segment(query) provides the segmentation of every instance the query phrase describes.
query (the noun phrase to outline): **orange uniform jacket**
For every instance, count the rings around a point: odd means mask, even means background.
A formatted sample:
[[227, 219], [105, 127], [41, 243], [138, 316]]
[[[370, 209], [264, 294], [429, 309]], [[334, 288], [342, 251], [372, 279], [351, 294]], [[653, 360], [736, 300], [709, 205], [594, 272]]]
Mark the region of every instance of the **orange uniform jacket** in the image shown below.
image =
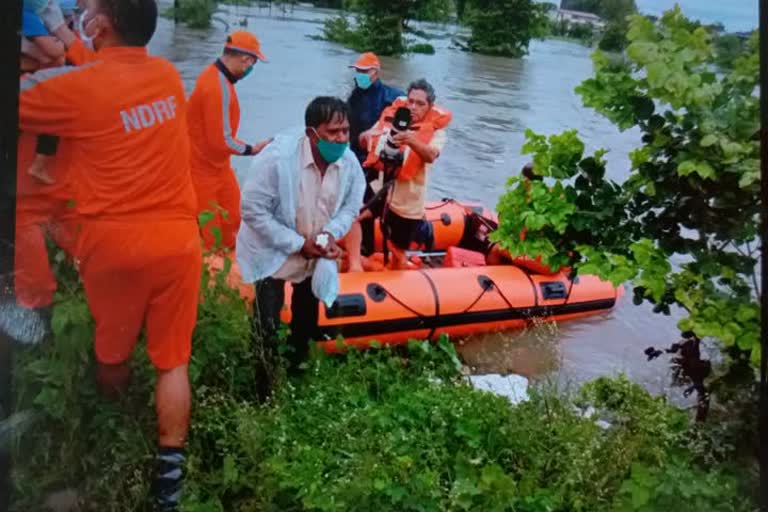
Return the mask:
[[[57, 244], [70, 256], [75, 252], [77, 225], [74, 209], [69, 205], [72, 198], [72, 182], [68, 177], [70, 167], [75, 163], [71, 161], [70, 140], [66, 138], [60, 142], [55, 157], [49, 160], [48, 166], [55, 179], [54, 185], [47, 185], [29, 174], [28, 170], [35, 156], [36, 136], [30, 133], [21, 133], [19, 137], [17, 167], [17, 219], [15, 251], [15, 289], [18, 302], [25, 307], [44, 307], [52, 304], [57, 285], [50, 266], [45, 240], [46, 235], [53, 237]], [[77, 39], [67, 52], [67, 61], [78, 65], [98, 59], [95, 52], [85, 47], [81, 40]]]
[[80, 65], [97, 60], [98, 58], [96, 52], [85, 46], [81, 39], [77, 38], [73, 44], [68, 48], [65, 56], [68, 61], [75, 65]]
[[175, 66], [163, 59], [148, 56], [145, 48], [115, 47], [99, 50], [96, 60], [79, 67], [52, 68], [22, 80], [20, 99], [20, 129], [25, 132], [54, 134], [69, 140], [72, 162], [69, 175], [73, 182], [74, 205], [80, 227], [76, 252], [88, 303], [96, 323], [95, 348], [97, 359], [104, 364], [120, 364], [130, 357], [142, 327], [146, 328], [148, 355], [157, 368], [170, 369], [186, 363], [190, 356], [192, 332], [195, 326], [202, 259], [196, 219], [196, 200], [189, 170], [189, 146], [186, 128], [184, 87]]
[[178, 73], [172, 65], [163, 59], [147, 56], [145, 48], [105, 48], [97, 54], [99, 59], [80, 67], [53, 68], [36, 74], [22, 81], [20, 100], [20, 130], [33, 133], [49, 133], [73, 139], [70, 158], [75, 162], [71, 178], [78, 184], [74, 189], [75, 208], [79, 216], [86, 220], [92, 218], [126, 221], [195, 219], [195, 198], [190, 179], [188, 157], [188, 143], [184, 129], [184, 90]]
[[234, 86], [234, 79], [219, 61], [206, 68], [198, 78], [193, 92], [189, 98], [187, 118], [191, 147], [191, 166], [194, 174], [214, 174], [229, 170], [231, 166], [230, 159], [232, 155], [251, 155], [251, 147], [236, 137], [240, 119], [240, 109]]
[[[221, 233], [221, 244], [222, 248], [234, 249], [236, 235], [240, 222], [240, 192], [238, 183], [230, 161], [232, 155], [250, 155], [253, 148], [236, 137], [240, 119], [240, 109], [234, 86], [237, 80], [221, 62], [217, 61], [206, 68], [199, 77], [189, 100], [187, 120], [191, 149], [191, 171], [198, 202], [198, 212], [209, 211], [215, 214], [213, 219], [203, 227], [202, 233], [206, 248], [210, 249], [215, 246], [214, 230], [218, 229]], [[220, 214], [218, 207], [227, 212], [226, 216]]]

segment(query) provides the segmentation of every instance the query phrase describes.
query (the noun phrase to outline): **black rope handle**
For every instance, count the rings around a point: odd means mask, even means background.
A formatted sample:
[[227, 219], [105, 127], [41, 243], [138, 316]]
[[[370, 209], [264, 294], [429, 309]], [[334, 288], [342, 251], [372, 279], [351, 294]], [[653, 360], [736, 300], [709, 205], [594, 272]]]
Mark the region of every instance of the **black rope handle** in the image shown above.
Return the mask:
[[395, 302], [408, 311], [415, 315], [419, 318], [423, 319], [427, 318], [427, 316], [417, 311], [399, 299], [392, 293], [381, 285], [377, 285], [381, 290]]
[[482, 298], [488, 290], [487, 288], [483, 288], [481, 292], [475, 300], [465, 309], [461, 312], [461, 314], [469, 312]]

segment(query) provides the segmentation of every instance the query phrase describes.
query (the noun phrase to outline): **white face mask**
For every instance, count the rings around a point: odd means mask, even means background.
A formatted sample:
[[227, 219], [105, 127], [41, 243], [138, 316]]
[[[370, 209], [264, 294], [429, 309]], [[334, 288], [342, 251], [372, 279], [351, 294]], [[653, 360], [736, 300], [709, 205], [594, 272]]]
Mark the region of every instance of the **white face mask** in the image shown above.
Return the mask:
[[81, 39], [85, 46], [91, 50], [95, 50], [93, 41], [95, 36], [87, 36], [85, 29], [87, 24], [83, 24], [88, 12], [86, 8], [78, 18], [77, 29], [80, 35]]

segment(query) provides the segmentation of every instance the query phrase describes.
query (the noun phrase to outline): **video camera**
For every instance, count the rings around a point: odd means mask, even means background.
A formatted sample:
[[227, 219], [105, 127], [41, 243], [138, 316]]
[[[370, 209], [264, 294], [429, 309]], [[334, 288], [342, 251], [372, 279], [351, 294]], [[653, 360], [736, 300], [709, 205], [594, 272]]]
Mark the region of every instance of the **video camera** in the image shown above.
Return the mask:
[[401, 107], [396, 110], [393, 118], [387, 118], [392, 124], [392, 128], [387, 132], [384, 146], [382, 148], [379, 155], [380, 160], [388, 171], [394, 173], [403, 165], [403, 153], [400, 149], [399, 145], [394, 141], [394, 137], [398, 134], [407, 131], [410, 127], [412, 120], [410, 110], [405, 107]]

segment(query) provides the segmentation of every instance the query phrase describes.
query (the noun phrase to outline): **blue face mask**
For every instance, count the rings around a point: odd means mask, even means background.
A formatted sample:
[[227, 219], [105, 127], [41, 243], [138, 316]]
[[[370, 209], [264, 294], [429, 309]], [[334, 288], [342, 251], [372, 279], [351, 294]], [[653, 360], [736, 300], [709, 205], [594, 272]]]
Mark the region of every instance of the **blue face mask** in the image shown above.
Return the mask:
[[322, 139], [314, 128], [313, 129], [318, 137], [317, 148], [322, 158], [329, 164], [333, 163], [339, 160], [347, 149], [349, 145], [348, 143], [341, 143], [329, 141]]
[[361, 73], [357, 72], [355, 76], [355, 80], [357, 87], [364, 90], [369, 88], [372, 84], [372, 81], [370, 77], [367, 73]]
[[252, 64], [243, 74], [240, 78], [241, 80], [247, 77], [253, 70], [254, 66]]

